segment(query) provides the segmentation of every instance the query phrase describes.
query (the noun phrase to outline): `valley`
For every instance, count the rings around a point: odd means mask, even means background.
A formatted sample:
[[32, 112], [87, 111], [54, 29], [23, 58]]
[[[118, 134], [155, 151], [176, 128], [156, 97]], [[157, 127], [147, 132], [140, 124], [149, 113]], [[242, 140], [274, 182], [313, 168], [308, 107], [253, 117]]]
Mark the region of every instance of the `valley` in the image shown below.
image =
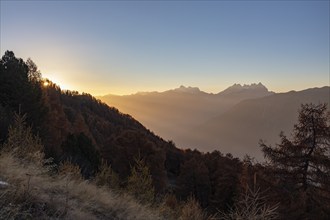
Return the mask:
[[236, 84], [217, 94], [212, 94], [204, 92], [195, 87], [181, 87], [163, 92], [146, 92], [123, 96], [109, 95], [97, 97], [109, 105], [117, 108], [121, 111], [131, 115], [138, 120], [148, 128], [168, 140], [173, 140], [177, 147], [185, 149], [186, 148], [197, 149], [204, 152], [216, 150], [225, 153], [231, 153], [235, 156], [242, 158], [247, 154], [261, 161], [262, 155], [258, 143], [260, 139], [265, 140], [270, 144], [275, 145], [279, 140], [279, 133], [282, 131], [286, 133], [292, 129], [301, 104], [310, 103], [329, 103], [329, 87], [313, 88], [300, 91], [292, 91], [284, 93], [276, 93], [269, 91], [262, 83], [257, 84], [245, 85]]

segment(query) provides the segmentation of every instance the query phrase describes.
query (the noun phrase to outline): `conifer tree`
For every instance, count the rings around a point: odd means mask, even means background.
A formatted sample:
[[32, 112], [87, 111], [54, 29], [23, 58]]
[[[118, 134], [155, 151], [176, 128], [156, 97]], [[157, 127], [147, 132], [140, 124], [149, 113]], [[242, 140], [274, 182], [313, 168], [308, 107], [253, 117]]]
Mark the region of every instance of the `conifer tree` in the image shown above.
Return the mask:
[[149, 169], [145, 162], [142, 158], [138, 158], [136, 159], [135, 160], [135, 166], [133, 166], [131, 170], [131, 174], [128, 178], [128, 182], [127, 187], [128, 192], [143, 203], [152, 203], [154, 199], [155, 190], [153, 185], [152, 180]]
[[[47, 111], [42, 98], [41, 78], [41, 74], [36, 65], [30, 58], [26, 63], [21, 59], [15, 57], [15, 54], [11, 51], [6, 51], [0, 60], [0, 105], [7, 111], [7, 116], [11, 115], [10, 112], [19, 112], [27, 115], [26, 120], [27, 123], [33, 125], [33, 130], [42, 133], [42, 121], [46, 115]], [[3, 123], [0, 117], [0, 123]]]
[[31, 154], [36, 153], [34, 152], [40, 151], [40, 153], [43, 149], [43, 146], [39, 137], [34, 135], [30, 126], [27, 126], [25, 121], [26, 117], [25, 115], [15, 114], [14, 119], [14, 123], [9, 127], [7, 140], [3, 146], [3, 150], [12, 152], [16, 156], [25, 158]]
[[294, 127], [291, 141], [282, 132], [280, 135], [282, 142], [275, 147], [267, 146], [262, 140], [260, 144], [266, 158], [275, 172], [276, 177], [278, 178], [282, 188], [292, 193], [292, 197], [300, 204], [297, 210], [297, 216], [302, 219], [309, 219], [318, 216], [318, 219], [330, 219], [330, 193], [329, 189], [330, 181], [330, 141], [329, 112], [327, 112], [327, 104], [306, 104], [301, 106], [297, 123]]

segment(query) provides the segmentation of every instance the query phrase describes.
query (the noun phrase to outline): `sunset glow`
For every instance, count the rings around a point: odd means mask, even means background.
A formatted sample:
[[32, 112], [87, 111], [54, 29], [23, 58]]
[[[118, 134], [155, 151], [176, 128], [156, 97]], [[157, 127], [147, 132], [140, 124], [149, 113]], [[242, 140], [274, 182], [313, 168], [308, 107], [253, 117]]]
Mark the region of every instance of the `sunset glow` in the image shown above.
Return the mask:
[[203, 2], [199, 1], [170, 2], [160, 1], [125, 2], [109, 1], [1, 1], [1, 55], [7, 50], [13, 50], [17, 56], [26, 59], [30, 57], [38, 66], [44, 77], [49, 78], [64, 89], [70, 89], [95, 95], [116, 94], [131, 94], [140, 91], [162, 91], [175, 88], [181, 85], [198, 87], [203, 91], [216, 93], [235, 83], [247, 84], [261, 82], [273, 91], [280, 92], [303, 89], [307, 87], [320, 87], [329, 84], [329, 1], [248, 1], [244, 2], [212, 1]]

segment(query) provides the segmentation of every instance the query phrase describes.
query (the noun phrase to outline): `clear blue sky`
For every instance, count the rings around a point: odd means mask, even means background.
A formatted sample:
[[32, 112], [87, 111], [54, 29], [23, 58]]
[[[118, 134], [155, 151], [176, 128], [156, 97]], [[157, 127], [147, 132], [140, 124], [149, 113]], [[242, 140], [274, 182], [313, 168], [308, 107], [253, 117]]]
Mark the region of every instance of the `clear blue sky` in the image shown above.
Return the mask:
[[163, 90], [174, 88], [182, 84], [188, 86], [197, 86], [208, 92], [217, 92], [235, 83], [245, 83], [262, 82], [271, 90], [279, 92], [329, 85], [329, 1], [314, 1], [154, 1], [1, 1], [1, 55], [7, 50], [13, 50], [17, 57], [32, 58], [43, 74], [64, 88], [87, 92], [97, 95], [110, 93], [117, 94], [130, 94], [138, 91]]

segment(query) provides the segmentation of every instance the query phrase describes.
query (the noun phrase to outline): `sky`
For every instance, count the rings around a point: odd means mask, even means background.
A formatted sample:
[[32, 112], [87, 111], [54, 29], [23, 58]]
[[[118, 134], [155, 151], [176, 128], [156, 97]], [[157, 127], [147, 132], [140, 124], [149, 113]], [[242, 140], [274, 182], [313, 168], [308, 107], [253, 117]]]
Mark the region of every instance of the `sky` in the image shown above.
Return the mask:
[[181, 85], [198, 87], [203, 91], [216, 93], [235, 83], [247, 84], [261, 82], [271, 91], [282, 92], [330, 85], [329, 66], [329, 1], [294, 1], [186, 1], [27, 1], [1, 1], [0, 30], [1, 57], [7, 49], [13, 51], [16, 56], [25, 59], [30, 58], [37, 64], [44, 78], [48, 78], [63, 88], [96, 95], [115, 94], [130, 94], [140, 91], [162, 91], [175, 88]]

